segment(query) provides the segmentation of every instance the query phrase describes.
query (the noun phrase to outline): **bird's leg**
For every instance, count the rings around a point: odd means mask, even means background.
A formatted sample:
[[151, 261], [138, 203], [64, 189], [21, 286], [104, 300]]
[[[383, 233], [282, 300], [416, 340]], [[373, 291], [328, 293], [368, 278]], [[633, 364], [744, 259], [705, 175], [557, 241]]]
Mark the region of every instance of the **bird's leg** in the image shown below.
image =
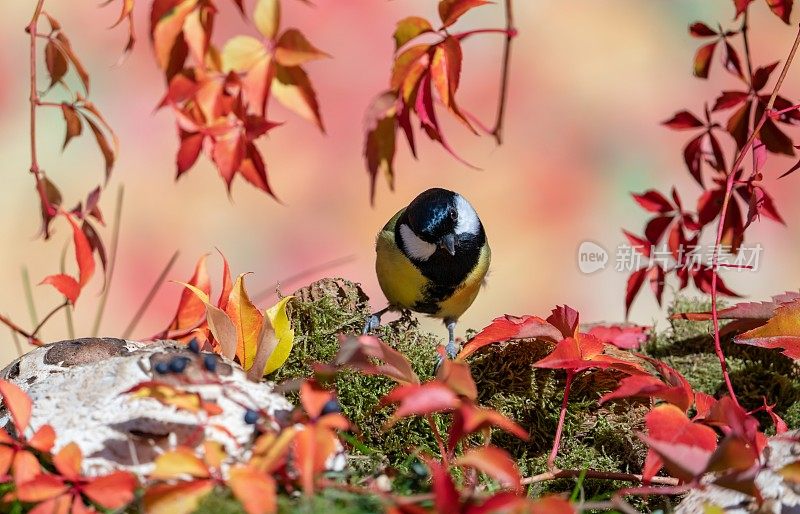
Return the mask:
[[387, 307], [374, 313], [367, 317], [362, 333], [362, 335], [366, 335], [375, 330], [380, 326], [380, 322], [382, 315], [391, 309], [391, 306], [387, 306]]
[[449, 319], [445, 319], [445, 324], [448, 330], [449, 337], [448, 342], [445, 348], [446, 353], [451, 359], [455, 359], [458, 353], [458, 349], [455, 340], [455, 333], [456, 320]]

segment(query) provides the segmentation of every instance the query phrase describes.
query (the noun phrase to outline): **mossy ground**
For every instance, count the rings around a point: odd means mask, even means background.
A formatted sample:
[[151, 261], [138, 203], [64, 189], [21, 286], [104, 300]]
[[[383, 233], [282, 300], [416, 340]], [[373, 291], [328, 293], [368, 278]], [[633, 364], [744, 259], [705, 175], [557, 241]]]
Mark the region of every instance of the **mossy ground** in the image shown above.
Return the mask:
[[[531, 364], [551, 351], [550, 345], [532, 340], [490, 346], [469, 359], [481, 403], [505, 414], [530, 432], [531, 438], [526, 442], [495, 430], [492, 441], [512, 453], [525, 477], [543, 472], [555, 430], [564, 389], [564, 372], [534, 369]], [[415, 452], [438, 453], [429, 426], [418, 420], [402, 421], [386, 432], [382, 429], [392, 410], [379, 407], [378, 402], [395, 384], [389, 379], [346, 372], [338, 377], [335, 385], [343, 412], [358, 429], [359, 446], [351, 448], [347, 479], [356, 483], [368, 477], [386, 473], [393, 478], [394, 489], [401, 493], [419, 492], [427, 486], [415, 457]], [[615, 387], [620, 375], [607, 371], [583, 372], [573, 385], [561, 448], [556, 464], [561, 468], [640, 472], [646, 450], [635, 434], [643, 429], [643, 415], [648, 411], [648, 402], [622, 401], [598, 406], [599, 396]], [[269, 379], [279, 381], [308, 376], [311, 362], [329, 362], [339, 349], [337, 333], [359, 333], [370, 310], [367, 300], [356, 286], [341, 279], [315, 284], [299, 292], [291, 310], [297, 341], [288, 362]], [[760, 406], [765, 395], [792, 428], [800, 426], [800, 374], [792, 361], [774, 351], [737, 345], [727, 341], [723, 343], [735, 388], [746, 409]], [[711, 394], [724, 393], [724, 383], [710, 333], [710, 324], [673, 320], [670, 327], [654, 335], [641, 351], [675, 366], [697, 389]], [[423, 381], [431, 377], [436, 357], [436, 347], [444, 334], [430, 334], [420, 331], [413, 317], [404, 317], [381, 326], [376, 335], [406, 355]], [[598, 480], [584, 480], [582, 497], [600, 499], [629, 484]], [[530, 494], [572, 491], [577, 480], [565, 479], [537, 484], [530, 488]], [[672, 308], [673, 313], [708, 309], [706, 301], [678, 298]], [[324, 509], [330, 512], [363, 512], [364, 505], [338, 498]], [[309, 506], [290, 501], [283, 506], [285, 512], [301, 512]], [[665, 502], [657, 500], [636, 505], [643, 510], [666, 507]]]

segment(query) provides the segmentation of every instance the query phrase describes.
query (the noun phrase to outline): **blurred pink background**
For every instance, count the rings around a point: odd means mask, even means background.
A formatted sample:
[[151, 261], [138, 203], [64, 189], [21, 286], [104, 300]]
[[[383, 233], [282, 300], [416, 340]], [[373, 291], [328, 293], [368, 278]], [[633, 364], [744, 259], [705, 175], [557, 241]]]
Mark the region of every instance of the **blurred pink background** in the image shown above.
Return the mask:
[[[361, 283], [379, 308], [384, 302], [374, 275], [373, 237], [386, 220], [419, 192], [433, 185], [457, 190], [471, 200], [484, 221], [494, 255], [488, 285], [462, 320], [459, 330], [482, 327], [501, 313], [546, 315], [555, 304], [566, 303], [580, 310], [583, 321], [622, 320], [626, 274], [614, 271], [614, 248], [622, 242], [621, 227], [640, 233], [646, 217], [628, 194], [653, 187], [666, 191], [675, 183], [691, 205], [700, 191], [684, 170], [681, 150], [691, 133], [674, 133], [658, 125], [683, 107], [699, 113], [720, 89], [738, 89], [737, 81], [721, 69], [716, 55], [709, 82], [691, 77], [691, 59], [700, 42], [687, 36], [687, 24], [697, 20], [734, 27], [732, 1], [517, 0], [516, 15], [519, 36], [514, 45], [505, 144], [497, 148], [491, 138], [475, 138], [450, 118], [444, 125], [454, 148], [483, 171], [469, 170], [422, 137], [419, 162], [412, 160], [404, 143], [399, 144], [396, 192], [379, 181], [376, 207], [369, 206], [368, 181], [361, 154], [363, 116], [369, 101], [387, 85], [393, 47], [391, 36], [396, 21], [412, 13], [435, 19], [435, 0], [316, 0], [316, 8], [285, 0], [283, 25], [300, 27], [315, 45], [335, 56], [307, 67], [318, 94], [328, 135], [320, 134], [312, 125], [276, 105], [271, 117], [289, 122], [261, 142], [272, 186], [284, 203], [278, 203], [237, 179], [230, 200], [216, 171], [205, 158], [177, 184], [173, 179], [177, 139], [171, 113], [153, 111], [164, 90], [147, 37], [149, 1], [137, 1], [138, 46], [122, 67], [113, 67], [125, 42], [125, 29], [105, 30], [116, 18], [119, 1], [101, 10], [92, 2], [49, 1], [45, 5], [60, 21], [92, 76], [91, 96], [120, 136], [122, 151], [101, 207], [110, 219], [118, 185], [125, 184], [125, 200], [118, 262], [101, 335], [119, 336], [174, 250], [182, 252], [169, 278], [187, 280], [199, 255], [218, 248], [228, 255], [234, 274], [249, 271], [248, 288], [253, 295], [275, 282], [332, 259], [352, 256], [350, 262], [282, 286], [287, 293], [320, 276], [342, 276]], [[33, 1], [4, 4], [0, 25], [0, 154], [3, 160], [0, 193], [0, 311], [30, 328], [19, 270], [26, 265], [35, 283], [58, 270], [59, 255], [70, 234], [61, 221], [51, 242], [34, 239], [40, 224], [28, 153], [28, 40], [23, 30], [33, 9]], [[764, 220], [748, 232], [748, 242], [764, 244], [762, 267], [757, 273], [726, 273], [725, 279], [733, 289], [758, 299], [799, 285], [796, 249], [800, 243], [796, 176], [775, 184], [775, 177], [793, 161], [771, 157], [767, 165], [768, 182], [789, 228]], [[102, 160], [91, 137], [86, 134], [60, 153], [64, 129], [59, 111], [40, 110], [40, 162], [72, 204], [102, 178]], [[487, 35], [468, 40], [459, 102], [488, 122], [494, 118], [502, 43], [501, 36]], [[751, 7], [752, 44], [757, 66], [785, 58], [795, 33], [769, 12], [763, 1]], [[133, 336], [147, 336], [164, 327], [172, 317], [181, 287], [166, 283]], [[577, 270], [577, 248], [583, 240], [594, 240], [613, 252], [607, 269], [587, 276]], [[95, 279], [81, 296], [74, 312], [77, 336], [89, 334], [102, 281]], [[648, 289], [643, 291], [631, 313], [631, 320], [664, 327], [667, 323]], [[504, 26], [502, 5], [480, 7], [461, 19], [460, 28]], [[219, 37], [253, 32], [227, 0], [220, 0]], [[34, 287], [39, 316], [61, 300], [51, 287]], [[800, 99], [800, 64], [796, 64], [782, 90], [789, 99]], [[62, 313], [41, 332], [45, 341], [67, 337]], [[17, 356], [9, 332], [0, 326], [0, 362]], [[219, 281], [220, 261], [211, 255], [212, 278]]]

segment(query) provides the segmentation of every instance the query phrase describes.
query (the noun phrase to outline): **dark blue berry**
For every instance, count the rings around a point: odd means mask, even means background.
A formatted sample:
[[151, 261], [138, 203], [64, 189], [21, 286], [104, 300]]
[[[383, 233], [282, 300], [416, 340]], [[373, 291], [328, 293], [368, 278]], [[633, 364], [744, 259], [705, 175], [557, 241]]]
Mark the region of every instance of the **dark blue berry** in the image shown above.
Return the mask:
[[166, 361], [157, 362], [154, 368], [156, 373], [161, 374], [165, 374], [169, 372], [170, 370], [169, 365]]
[[169, 363], [169, 371], [176, 373], [182, 373], [186, 369], [189, 359], [185, 357], [174, 357]]
[[324, 415], [332, 413], [338, 413], [343, 412], [339, 403], [336, 399], [331, 399], [325, 403], [320, 414]]
[[245, 412], [244, 418], [244, 422], [251, 425], [256, 424], [259, 419], [259, 413], [253, 410], [249, 409]]
[[193, 339], [188, 343], [188, 347], [191, 352], [197, 354], [200, 352], [200, 345], [197, 339]]
[[217, 359], [214, 355], [210, 354], [205, 354], [203, 362], [205, 367], [208, 371], [213, 372], [217, 369]]

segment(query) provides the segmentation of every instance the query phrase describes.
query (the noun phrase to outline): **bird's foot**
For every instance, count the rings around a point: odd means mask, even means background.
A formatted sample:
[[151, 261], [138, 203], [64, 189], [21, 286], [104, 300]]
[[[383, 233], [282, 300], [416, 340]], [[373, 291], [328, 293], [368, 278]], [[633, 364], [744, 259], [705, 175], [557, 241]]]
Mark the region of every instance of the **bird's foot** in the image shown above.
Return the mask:
[[445, 347], [445, 351], [447, 356], [451, 359], [455, 359], [457, 355], [459, 350], [458, 345], [454, 342], [456, 341], [449, 341]]
[[391, 307], [387, 307], [367, 317], [364, 327], [362, 331], [362, 335], [366, 335], [370, 333], [379, 328], [382, 315], [388, 311]]

